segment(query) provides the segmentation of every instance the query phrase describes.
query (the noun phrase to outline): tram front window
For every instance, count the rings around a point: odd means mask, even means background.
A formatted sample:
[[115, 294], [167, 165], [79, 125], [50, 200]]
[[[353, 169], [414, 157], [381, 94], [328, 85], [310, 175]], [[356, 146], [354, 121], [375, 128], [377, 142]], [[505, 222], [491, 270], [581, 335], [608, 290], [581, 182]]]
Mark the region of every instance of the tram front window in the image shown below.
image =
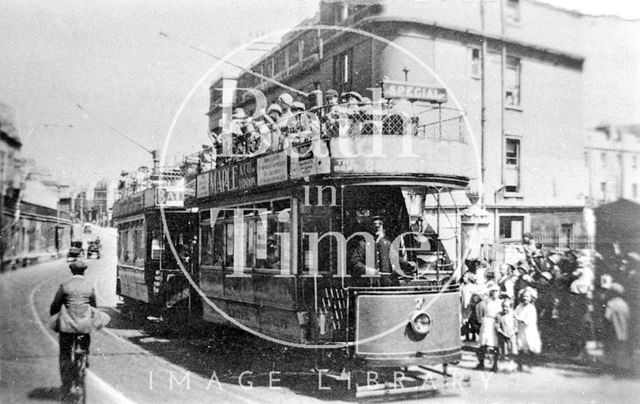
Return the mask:
[[[345, 236], [348, 238], [359, 232], [371, 234], [373, 240], [367, 252], [375, 251], [375, 257], [366, 262], [366, 254], [362, 256], [361, 251], [367, 246], [362, 243], [366, 236], [358, 235], [351, 238], [348, 245], [348, 263], [350, 274], [359, 275], [366, 273], [389, 273], [400, 279], [411, 279], [417, 277], [430, 280], [442, 279], [441, 275], [452, 272], [455, 266], [449, 257], [455, 255], [456, 242], [455, 227], [441, 217], [446, 215], [439, 203], [438, 195], [434, 197], [435, 190], [423, 187], [375, 186], [356, 186], [345, 189], [344, 198]], [[430, 199], [438, 200], [437, 208], [431, 209]]]

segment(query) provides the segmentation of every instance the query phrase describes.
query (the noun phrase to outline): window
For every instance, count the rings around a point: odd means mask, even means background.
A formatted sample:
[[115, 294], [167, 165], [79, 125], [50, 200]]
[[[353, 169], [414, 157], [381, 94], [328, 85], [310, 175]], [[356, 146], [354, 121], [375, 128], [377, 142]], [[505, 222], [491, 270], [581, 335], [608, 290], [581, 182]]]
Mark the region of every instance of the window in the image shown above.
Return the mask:
[[524, 221], [524, 216], [501, 216], [499, 219], [499, 235], [500, 239], [515, 239], [519, 240], [522, 238]]
[[505, 68], [505, 106], [520, 106], [521, 104], [520, 94], [521, 82], [521, 68], [520, 59], [511, 56], [507, 56]]
[[474, 78], [480, 78], [481, 76], [481, 53], [480, 49], [476, 48], [471, 48], [471, 77]]
[[346, 20], [349, 14], [349, 8], [347, 4], [341, 3], [336, 3], [334, 6], [334, 19], [333, 23], [337, 25]]
[[573, 234], [573, 223], [563, 223], [562, 225], [561, 223], [560, 233], [561, 247], [566, 248], [570, 248], [570, 244]]
[[589, 167], [589, 152], [585, 151], [584, 154], [584, 162], [585, 166]]
[[637, 161], [637, 156], [633, 156], [632, 159], [632, 167], [633, 169], [637, 169], [637, 164], [638, 166]]
[[506, 141], [506, 157], [505, 164], [510, 165], [519, 166], [519, 153], [520, 143], [519, 139], [508, 138]]
[[351, 57], [351, 51], [347, 51], [340, 54], [334, 57], [334, 88], [336, 88], [340, 91], [346, 91], [350, 90], [349, 86], [351, 79], [352, 74]]
[[505, 7], [505, 17], [508, 22], [516, 23], [520, 22], [520, 5], [519, 0], [506, 0]]
[[516, 193], [520, 191], [520, 186], [519, 181], [520, 175], [520, 140], [515, 138], [506, 138], [505, 143], [505, 157], [504, 178], [505, 192], [512, 193]]
[[607, 186], [606, 182], [601, 182], [600, 184], [601, 198], [601, 202], [606, 202], [607, 200]]
[[600, 154], [602, 168], [605, 168], [606, 166], [606, 153], [602, 152], [601, 155]]
[[634, 199], [638, 199], [638, 185], [639, 184], [635, 183], [633, 184], [632, 185], [632, 198]]
[[[202, 265], [223, 266], [229, 268], [238, 266], [248, 271], [255, 269], [273, 269], [288, 268], [288, 257], [289, 251], [283, 247], [282, 237], [291, 231], [289, 222], [290, 206], [290, 201], [286, 199], [277, 201], [226, 208], [219, 212], [212, 229], [210, 220], [204, 213], [201, 217], [201, 238], [200, 261]], [[241, 209], [240, 217], [236, 217], [236, 209]], [[243, 256], [238, 256], [240, 250], [244, 250]], [[238, 230], [237, 225], [244, 226]]]
[[146, 257], [146, 236], [144, 227], [141, 227], [136, 230], [136, 260], [144, 260]]
[[126, 245], [126, 248], [125, 261], [132, 264], [134, 263], [134, 257], [135, 253], [134, 246], [134, 230], [130, 230], [126, 232], [127, 247]]

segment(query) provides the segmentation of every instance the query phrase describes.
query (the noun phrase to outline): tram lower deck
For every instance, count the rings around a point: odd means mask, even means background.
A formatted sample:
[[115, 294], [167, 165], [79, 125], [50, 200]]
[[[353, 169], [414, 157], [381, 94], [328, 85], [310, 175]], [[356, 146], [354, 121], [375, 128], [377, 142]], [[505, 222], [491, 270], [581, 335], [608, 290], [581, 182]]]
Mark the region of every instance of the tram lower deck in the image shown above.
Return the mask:
[[203, 318], [208, 321], [233, 325], [260, 336], [294, 346], [341, 349], [373, 366], [386, 367], [447, 363], [459, 360], [461, 349], [458, 332], [459, 316], [459, 290], [454, 275], [456, 242], [441, 238], [439, 221], [432, 221], [422, 212], [410, 212], [407, 207], [417, 198], [437, 200], [438, 188], [412, 185], [352, 184], [329, 182], [320, 185], [314, 201], [309, 187], [297, 186], [244, 197], [232, 203], [209, 202], [200, 205], [200, 246], [199, 287], [203, 296]]

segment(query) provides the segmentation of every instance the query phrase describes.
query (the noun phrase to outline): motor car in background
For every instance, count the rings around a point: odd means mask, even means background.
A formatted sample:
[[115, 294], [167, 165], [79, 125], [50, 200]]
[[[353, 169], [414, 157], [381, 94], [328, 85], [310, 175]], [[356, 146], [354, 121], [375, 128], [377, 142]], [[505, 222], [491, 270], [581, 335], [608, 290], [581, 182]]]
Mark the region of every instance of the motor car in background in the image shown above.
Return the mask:
[[87, 259], [94, 257], [99, 260], [101, 256], [101, 249], [100, 245], [98, 241], [89, 241], [86, 256]]
[[67, 261], [72, 260], [72, 261], [83, 257], [84, 253], [84, 251], [82, 241], [72, 241], [67, 256]]
[[83, 233], [87, 234], [91, 234], [92, 232], [92, 225], [88, 223], [85, 223], [83, 226]]

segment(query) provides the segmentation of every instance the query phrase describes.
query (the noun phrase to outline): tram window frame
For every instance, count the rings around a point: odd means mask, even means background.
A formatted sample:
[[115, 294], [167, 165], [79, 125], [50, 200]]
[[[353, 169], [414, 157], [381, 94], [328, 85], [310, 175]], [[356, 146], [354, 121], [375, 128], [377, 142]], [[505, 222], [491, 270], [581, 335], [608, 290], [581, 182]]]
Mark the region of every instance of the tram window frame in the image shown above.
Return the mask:
[[[249, 273], [256, 271], [262, 273], [279, 274], [282, 263], [281, 244], [280, 237], [276, 237], [275, 233], [287, 233], [291, 234], [292, 230], [290, 221], [282, 223], [280, 215], [284, 212], [291, 212], [291, 202], [289, 198], [266, 202], [259, 202], [252, 204], [224, 207], [211, 228], [211, 220], [200, 220], [201, 237], [207, 228], [212, 229], [206, 233], [210, 238], [206, 244], [202, 241], [199, 253], [200, 259], [208, 254], [213, 255], [212, 262], [203, 261], [202, 266], [229, 271], [234, 269], [235, 231], [235, 209], [239, 208], [245, 210], [242, 219], [245, 232], [245, 239], [244, 243], [245, 253], [244, 272]], [[259, 249], [259, 232], [261, 220], [266, 220], [266, 233], [264, 243], [264, 258], [262, 258]], [[275, 252], [272, 256], [278, 258], [277, 265], [268, 264], [268, 245], [270, 237], [275, 237]], [[218, 247], [223, 258], [218, 263], [217, 254]]]
[[198, 255], [199, 265], [206, 266], [213, 266], [214, 262], [213, 247], [212, 243], [213, 241], [213, 229], [210, 225], [210, 220], [205, 220], [199, 222], [199, 244]]
[[143, 224], [141, 222], [141, 226], [136, 229], [135, 254], [135, 261], [141, 260], [146, 261], [146, 232]]
[[[300, 248], [301, 262], [299, 266], [300, 270], [303, 275], [308, 275], [311, 273], [310, 262], [310, 238], [304, 234], [313, 233], [317, 233], [319, 237], [335, 230], [335, 224], [333, 221], [334, 207], [323, 205], [318, 207], [314, 207], [314, 213], [301, 214], [299, 219], [300, 231]], [[317, 254], [318, 274], [337, 274], [337, 260], [340, 259], [338, 253], [337, 242], [334, 237], [326, 237], [319, 241]], [[326, 224], [327, 228], [321, 228], [322, 224]]]
[[126, 232], [126, 250], [125, 261], [129, 264], [133, 265], [135, 262], [133, 246], [133, 229], [128, 229]]

